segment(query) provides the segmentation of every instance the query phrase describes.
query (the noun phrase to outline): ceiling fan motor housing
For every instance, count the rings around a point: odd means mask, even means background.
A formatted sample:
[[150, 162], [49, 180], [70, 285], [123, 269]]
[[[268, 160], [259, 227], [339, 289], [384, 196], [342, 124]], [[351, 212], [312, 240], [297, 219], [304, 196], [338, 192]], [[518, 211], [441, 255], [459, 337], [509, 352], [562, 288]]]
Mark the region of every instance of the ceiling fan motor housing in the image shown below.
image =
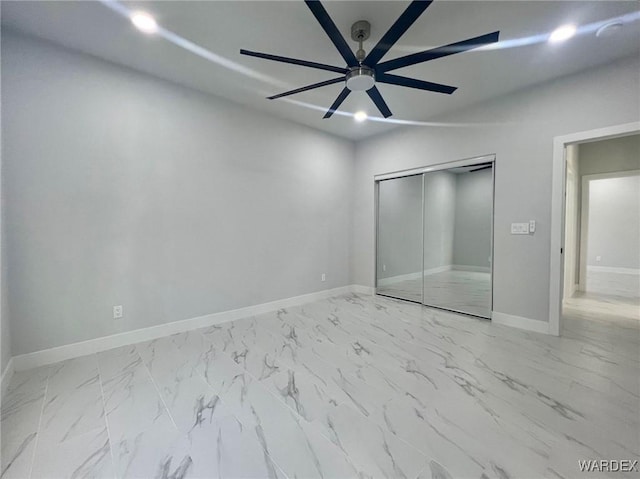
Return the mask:
[[375, 73], [373, 69], [362, 64], [361, 66], [351, 68], [346, 75], [346, 87], [352, 91], [366, 91], [372, 88], [375, 84]]

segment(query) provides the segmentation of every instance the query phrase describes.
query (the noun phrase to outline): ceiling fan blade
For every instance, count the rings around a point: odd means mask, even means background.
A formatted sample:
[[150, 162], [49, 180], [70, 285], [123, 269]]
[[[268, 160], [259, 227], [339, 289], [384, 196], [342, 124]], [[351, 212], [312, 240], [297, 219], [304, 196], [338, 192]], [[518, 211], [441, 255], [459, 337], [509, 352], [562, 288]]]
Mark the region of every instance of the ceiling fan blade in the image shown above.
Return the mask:
[[451, 94], [458, 88], [452, 86], [430, 82], [386, 73], [381, 73], [375, 76], [377, 82], [401, 86], [423, 90], [447, 94]]
[[429, 6], [433, 0], [414, 0], [406, 9], [380, 40], [367, 56], [363, 63], [371, 67], [375, 66], [378, 62]]
[[376, 71], [385, 72], [435, 59], [454, 54], [460, 53], [489, 44], [497, 42], [499, 37], [499, 31], [483, 35], [437, 48], [416, 53], [391, 60], [378, 64]]
[[317, 0], [305, 0], [306, 4], [331, 40], [334, 44], [348, 66], [352, 67], [358, 64], [357, 60], [353, 52], [339, 31], [337, 27], [326, 11], [322, 4]]
[[381, 113], [385, 118], [392, 116], [392, 113], [385, 102], [378, 89], [375, 86], [368, 90], [367, 89], [367, 93]]
[[325, 119], [330, 118], [333, 114], [347, 97], [350, 93], [349, 89], [345, 87], [342, 91], [338, 96], [327, 112], [324, 116], [323, 119]]
[[346, 74], [348, 70], [345, 68], [337, 67], [320, 63], [275, 55], [250, 51], [242, 49], [239, 52], [244, 55], [280, 62], [313, 68]]
[[286, 92], [272, 96], [267, 98], [271, 100], [295, 94], [314, 89], [344, 81], [344, 77], [341, 77], [333, 79], [313, 84]]

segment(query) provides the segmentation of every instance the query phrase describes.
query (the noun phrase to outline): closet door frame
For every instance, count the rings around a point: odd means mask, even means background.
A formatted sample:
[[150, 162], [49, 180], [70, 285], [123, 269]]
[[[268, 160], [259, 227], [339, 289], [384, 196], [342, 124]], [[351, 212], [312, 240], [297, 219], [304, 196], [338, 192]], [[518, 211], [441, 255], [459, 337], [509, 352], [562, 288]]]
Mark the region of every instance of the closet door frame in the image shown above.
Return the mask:
[[[424, 202], [425, 198], [424, 185], [425, 173], [461, 167], [492, 163], [492, 196], [491, 233], [490, 243], [491, 247], [491, 263], [490, 267], [491, 281], [490, 317], [484, 319], [491, 319], [494, 300], [494, 267], [495, 259], [494, 250], [495, 182], [496, 154], [487, 154], [479, 156], [404, 170], [395, 171], [374, 176], [374, 219], [375, 223], [374, 242], [374, 291], [377, 296], [390, 297], [379, 293], [378, 280], [378, 260], [379, 254], [378, 250], [379, 238], [379, 185], [381, 181], [419, 175], [422, 175], [422, 243], [423, 247], [422, 258], [422, 270], [424, 267]], [[430, 306], [424, 304], [424, 276], [423, 283], [422, 299], [420, 303], [400, 298], [394, 298], [426, 306], [481, 318], [483, 317], [466, 312]]]

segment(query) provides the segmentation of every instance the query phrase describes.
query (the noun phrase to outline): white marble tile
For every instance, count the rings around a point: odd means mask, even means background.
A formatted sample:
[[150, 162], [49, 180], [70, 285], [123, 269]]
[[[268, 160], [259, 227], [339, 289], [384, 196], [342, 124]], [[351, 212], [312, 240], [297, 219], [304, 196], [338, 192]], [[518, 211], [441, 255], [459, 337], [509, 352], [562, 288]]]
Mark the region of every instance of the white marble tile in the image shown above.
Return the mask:
[[193, 461], [192, 466], [188, 472], [188, 477], [227, 478], [287, 478], [284, 474], [265, 451], [263, 441], [256, 428], [243, 426], [235, 417], [228, 417], [210, 422], [202, 422], [188, 434], [187, 438], [190, 454]]
[[0, 430], [2, 443], [19, 445], [24, 443], [26, 438], [38, 432], [38, 428], [40, 420], [46, 391], [46, 379], [44, 380], [45, 387], [31, 387], [32, 382], [20, 382], [21, 386], [12, 388], [2, 400], [2, 407], [0, 417]]
[[145, 429], [141, 428], [130, 428], [121, 433], [115, 432], [110, 428], [111, 443], [116, 477], [121, 478], [170, 478], [181, 479], [187, 477], [193, 463], [185, 437], [175, 427], [168, 414], [164, 414]]
[[[49, 467], [64, 477], [71, 474], [124, 477], [326, 477], [514, 478], [519, 477], [578, 478], [577, 460], [640, 456], [640, 321], [628, 316], [629, 300], [609, 300], [593, 309], [594, 297], [572, 298], [565, 311], [563, 335], [558, 338], [512, 329], [474, 318], [391, 299], [350, 294], [114, 350], [37, 370], [17, 373], [2, 404], [2, 477], [26, 477], [34, 461], [37, 474]], [[106, 423], [114, 468], [110, 470], [98, 438], [103, 438]], [[107, 417], [100, 417], [103, 400]]]
[[352, 477], [357, 474], [357, 470], [345, 454], [318, 431], [284, 405], [259, 382], [245, 373], [237, 377], [228, 390], [223, 393], [223, 399], [232, 409], [243, 425], [255, 428], [267, 453], [284, 472], [288, 477]]
[[40, 440], [55, 443], [63, 442], [93, 430], [105, 428], [104, 410], [98, 369], [95, 355], [66, 361], [53, 366], [48, 383], [39, 434]]
[[143, 431], [168, 414], [161, 397], [147, 370], [142, 364], [137, 367], [102, 383], [106, 416], [109, 429], [112, 435], [125, 435], [137, 431]]
[[97, 428], [105, 426], [104, 412], [101, 391], [96, 377], [95, 387], [84, 389], [80, 391], [75, 391], [71, 394], [61, 394], [51, 397], [47, 396], [43, 412], [40, 433], [41, 437], [53, 442], [63, 442]]
[[262, 384], [268, 388], [276, 397], [282, 401], [298, 415], [310, 423], [316, 421], [326, 424], [328, 420], [329, 410], [343, 400], [343, 396], [332, 394], [331, 388], [309, 375], [291, 370], [286, 370], [263, 380]]
[[77, 478], [114, 479], [114, 472], [107, 428], [104, 427], [72, 438], [62, 443], [53, 443], [39, 440], [33, 466], [32, 479], [63, 478]]
[[231, 358], [227, 353], [216, 349], [212, 344], [202, 357], [202, 366], [203, 376], [205, 380], [213, 389], [217, 394], [229, 388], [231, 383], [235, 380], [236, 376], [244, 374], [245, 371], [236, 363]]
[[154, 378], [165, 375], [174, 376], [178, 374], [183, 374], [183, 369], [185, 366], [186, 357], [179, 354], [178, 350], [174, 342], [174, 336], [169, 336], [137, 344], [136, 348], [148, 370]]
[[138, 368], [142, 362], [135, 345], [131, 345], [113, 349], [103, 352], [97, 353], [97, 359], [101, 377], [103, 382], [107, 381], [115, 377], [129, 372], [134, 369]]
[[24, 394], [36, 391], [43, 391], [46, 386], [48, 377], [51, 370], [51, 366], [44, 366], [24, 371], [18, 371], [14, 373], [7, 388], [7, 394], [14, 392]]
[[51, 365], [48, 380], [48, 394], [55, 395], [84, 387], [88, 383], [95, 383], [98, 375], [98, 366], [96, 354], [85, 356], [64, 361]]
[[204, 423], [208, 423], [232, 414], [231, 410], [224, 404], [216, 392], [200, 377], [184, 377], [176, 376], [172, 378], [166, 377], [160, 378], [156, 383], [166, 406], [178, 429], [185, 434]]
[[340, 447], [361, 471], [373, 477], [391, 477], [414, 478], [425, 466], [427, 458], [415, 448], [386, 429], [375, 424], [364, 417], [348, 406], [344, 405], [338, 405], [330, 412], [330, 423], [331, 427], [328, 433], [334, 443]]
[[34, 432], [24, 437], [21, 441], [13, 442], [2, 441], [2, 448], [0, 452], [0, 478], [5, 479], [23, 479], [29, 477], [31, 469], [36, 442], [37, 433]]
[[276, 373], [282, 369], [280, 363], [276, 358], [280, 350], [270, 336], [259, 341], [254, 338], [244, 341], [233, 341], [228, 343], [225, 350], [230, 356], [232, 360], [242, 368], [247, 371], [254, 377], [258, 379], [266, 378]]

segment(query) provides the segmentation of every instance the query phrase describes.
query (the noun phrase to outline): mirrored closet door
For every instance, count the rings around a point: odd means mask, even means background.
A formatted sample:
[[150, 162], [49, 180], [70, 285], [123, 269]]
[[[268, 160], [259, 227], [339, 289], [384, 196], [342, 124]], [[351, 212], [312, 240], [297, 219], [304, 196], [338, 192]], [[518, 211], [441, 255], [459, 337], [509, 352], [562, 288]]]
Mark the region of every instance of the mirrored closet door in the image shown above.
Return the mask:
[[378, 182], [377, 260], [377, 290], [379, 294], [421, 303], [423, 294], [422, 271], [423, 245], [422, 239], [423, 175], [410, 176], [385, 180]]
[[384, 178], [377, 181], [378, 200], [376, 285], [378, 294], [422, 303], [429, 306], [490, 318], [492, 306], [492, 260], [494, 179], [493, 172], [493, 156], [427, 168], [423, 173], [397, 178]]

